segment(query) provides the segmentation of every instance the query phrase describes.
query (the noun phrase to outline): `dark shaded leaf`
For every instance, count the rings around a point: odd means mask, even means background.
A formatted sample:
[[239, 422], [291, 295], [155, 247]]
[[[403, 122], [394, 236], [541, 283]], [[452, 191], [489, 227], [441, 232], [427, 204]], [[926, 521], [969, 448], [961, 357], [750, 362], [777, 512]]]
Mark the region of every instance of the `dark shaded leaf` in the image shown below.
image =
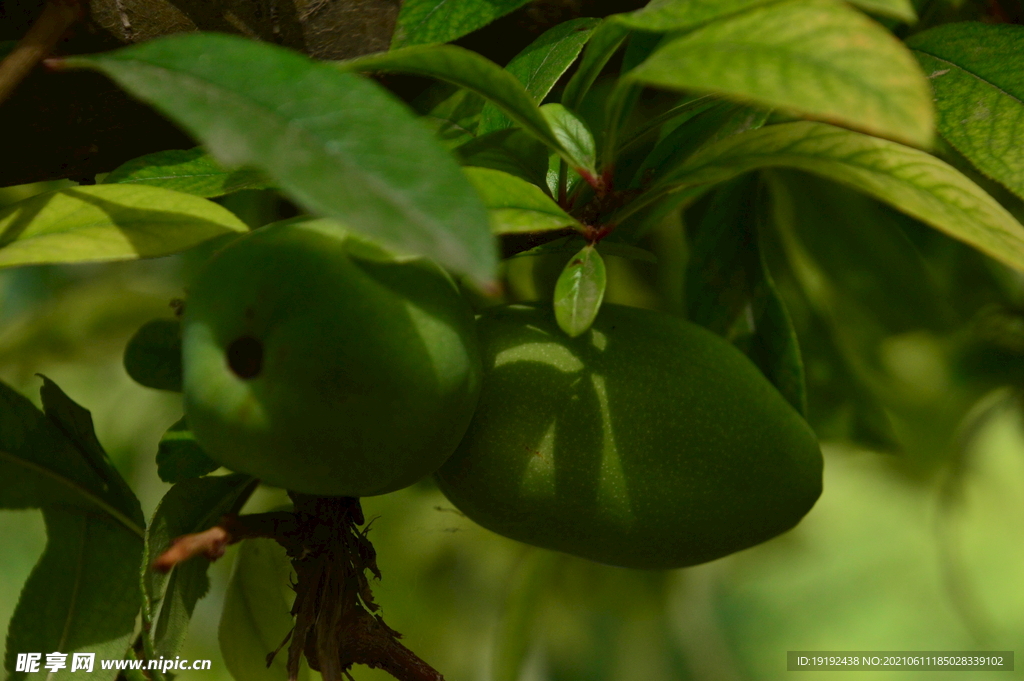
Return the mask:
[[803, 365], [796, 333], [765, 263], [758, 232], [759, 203], [757, 176], [749, 175], [733, 181], [717, 191], [700, 224], [687, 268], [685, 289], [689, 319], [733, 341], [754, 361], [769, 380], [800, 414], [807, 415], [807, 404]]
[[216, 470], [221, 465], [209, 457], [196, 441], [183, 416], [166, 431], [159, 444], [156, 459], [160, 479], [169, 483], [177, 483], [189, 479], [203, 476]]
[[123, 361], [125, 369], [131, 378], [141, 385], [151, 388], [177, 392], [182, 390], [181, 339], [180, 322], [176, 319], [156, 319], [146, 323], [135, 333], [126, 346]]
[[181, 535], [203, 531], [215, 525], [223, 514], [238, 512], [258, 483], [250, 476], [234, 474], [227, 476], [185, 480], [172, 487], [161, 501], [147, 530], [142, 571], [144, 632], [148, 639], [147, 651], [152, 655], [173, 658], [183, 643], [196, 602], [205, 595], [209, 587], [207, 572], [211, 561], [204, 557], [196, 557], [174, 567], [166, 574], [153, 571], [150, 566], [171, 544], [173, 540]]
[[455, 149], [455, 154], [463, 165], [498, 170], [515, 176], [540, 187], [545, 186], [546, 174], [548, 166], [548, 151], [546, 145], [519, 129], [506, 129], [493, 132], [470, 141]]

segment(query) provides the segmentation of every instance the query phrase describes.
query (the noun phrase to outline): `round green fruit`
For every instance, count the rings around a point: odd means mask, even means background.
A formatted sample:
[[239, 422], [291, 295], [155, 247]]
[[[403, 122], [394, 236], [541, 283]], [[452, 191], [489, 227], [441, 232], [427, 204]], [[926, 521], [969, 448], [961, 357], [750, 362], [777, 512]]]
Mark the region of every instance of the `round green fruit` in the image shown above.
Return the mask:
[[386, 493], [409, 485], [437, 469], [455, 449], [471, 417], [479, 392], [481, 370], [472, 313], [449, 277], [436, 265], [424, 259], [397, 260], [324, 221], [297, 221], [266, 226], [238, 240], [213, 257], [189, 290], [183, 321], [183, 386], [187, 423], [208, 455], [231, 469], [256, 476], [269, 484], [309, 494], [359, 497]]
[[605, 304], [590, 331], [571, 339], [558, 329], [551, 308], [512, 306], [487, 310], [477, 324], [484, 367], [483, 388], [474, 418], [456, 453], [437, 471], [438, 484], [452, 503], [478, 524], [510, 538], [614, 565], [641, 568], [675, 568], [705, 562], [760, 543], [795, 526], [820, 496], [823, 463], [816, 437], [806, 423], [741, 352], [708, 330], [663, 313]]

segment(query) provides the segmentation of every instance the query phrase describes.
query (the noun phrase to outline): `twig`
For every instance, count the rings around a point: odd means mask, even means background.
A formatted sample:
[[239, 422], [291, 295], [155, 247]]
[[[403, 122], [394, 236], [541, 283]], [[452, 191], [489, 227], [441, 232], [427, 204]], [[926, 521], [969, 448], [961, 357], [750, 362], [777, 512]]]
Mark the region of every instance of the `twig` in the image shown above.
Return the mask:
[[294, 514], [280, 512], [245, 515], [247, 516], [227, 515], [222, 517], [216, 526], [202, 532], [182, 536], [175, 539], [169, 548], [156, 559], [152, 566], [155, 571], [166, 573], [178, 564], [196, 556], [204, 556], [212, 561], [222, 557], [227, 546], [247, 538], [270, 538], [277, 539], [297, 530], [298, 524]]
[[80, 0], [48, 0], [40, 16], [8, 55], [0, 64], [0, 102], [4, 101], [39, 62], [47, 56], [70, 27], [84, 15]]

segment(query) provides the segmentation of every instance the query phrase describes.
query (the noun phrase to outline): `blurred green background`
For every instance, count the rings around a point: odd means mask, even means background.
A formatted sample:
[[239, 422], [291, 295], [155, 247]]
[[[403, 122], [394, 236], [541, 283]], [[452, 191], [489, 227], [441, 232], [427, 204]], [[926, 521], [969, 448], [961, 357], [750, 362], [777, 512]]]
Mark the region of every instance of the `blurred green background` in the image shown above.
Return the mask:
[[[390, 495], [363, 500], [383, 577], [374, 589], [388, 624], [404, 634], [404, 643], [453, 681], [488, 680], [522, 655], [522, 681], [761, 681], [793, 676], [786, 669], [786, 650], [1011, 650], [1024, 639], [1024, 431], [1015, 395], [1013, 366], [1023, 349], [1015, 346], [1013, 303], [1020, 281], [1008, 273], [995, 271], [949, 239], [932, 234], [872, 205], [859, 210], [880, 211], [871, 223], [915, 250], [934, 286], [917, 292], [912, 267], [902, 283], [878, 258], [892, 251], [871, 240], [851, 259], [849, 247], [827, 255], [831, 241], [806, 246], [836, 283], [832, 312], [801, 293], [800, 275], [779, 264], [786, 245], [781, 238], [772, 266], [805, 345], [814, 423], [825, 442], [825, 492], [800, 526], [771, 542], [696, 568], [662, 572], [622, 570], [526, 547], [483, 530], [457, 513], [429, 481]], [[131, 382], [120, 363], [124, 344], [144, 321], [173, 315], [170, 300], [184, 297], [186, 283], [209, 249], [153, 261], [70, 267], [33, 267], [0, 272], [0, 378], [38, 403], [39, 372], [56, 381], [70, 397], [92, 411], [98, 436], [150, 515], [169, 486], [158, 479], [154, 459], [159, 437], [181, 414], [180, 396], [144, 388]], [[659, 266], [609, 256], [609, 301], [680, 311], [686, 248], [679, 219], [660, 224], [641, 245], [658, 255]], [[21, 587], [46, 543], [40, 512], [0, 512], [0, 626], [5, 631]], [[211, 591], [197, 607], [182, 657], [213, 659], [212, 671], [180, 673], [180, 681], [226, 681], [231, 678], [217, 645], [217, 630], [237, 546], [211, 568]], [[517, 258], [507, 267], [510, 298], [542, 298], [565, 258]], [[241, 193], [222, 201], [254, 225], [268, 221], [283, 210], [270, 193]], [[802, 672], [796, 679], [903, 679], [911, 672]], [[61, 185], [52, 184], [1, 189], [0, 206]], [[259, 490], [246, 510], [268, 510], [287, 500], [279, 490]], [[927, 300], [950, 308], [939, 325], [929, 322]], [[975, 678], [970, 672], [928, 672], [929, 680]], [[352, 671], [358, 681], [391, 678], [359, 666]], [[902, 453], [873, 452], [889, 448], [902, 442]], [[837, 203], [861, 199], [829, 195]], [[1020, 670], [996, 678], [1024, 678]]]

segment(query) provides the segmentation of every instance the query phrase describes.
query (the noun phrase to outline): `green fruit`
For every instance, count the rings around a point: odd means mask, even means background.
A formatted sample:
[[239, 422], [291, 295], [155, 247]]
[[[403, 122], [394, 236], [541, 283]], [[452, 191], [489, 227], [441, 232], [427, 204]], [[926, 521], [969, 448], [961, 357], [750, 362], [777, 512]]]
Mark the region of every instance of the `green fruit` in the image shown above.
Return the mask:
[[590, 331], [571, 339], [559, 330], [549, 307], [515, 306], [490, 309], [477, 321], [485, 380], [475, 416], [458, 450], [436, 474], [440, 487], [455, 506], [484, 527], [517, 540], [619, 566], [643, 568], [675, 568], [705, 562], [764, 541], [794, 526], [820, 496], [823, 462], [815, 436], [805, 422], [744, 355], [712, 332], [667, 314], [605, 304]]
[[455, 449], [471, 417], [479, 393], [480, 365], [472, 314], [453, 283], [439, 267], [423, 259], [396, 260], [325, 221], [295, 221], [262, 227], [227, 247], [211, 260], [189, 291], [183, 323], [183, 384], [187, 421], [201, 447], [224, 466], [262, 478], [263, 482], [308, 494], [362, 496], [381, 494], [405, 487], [437, 469]]

